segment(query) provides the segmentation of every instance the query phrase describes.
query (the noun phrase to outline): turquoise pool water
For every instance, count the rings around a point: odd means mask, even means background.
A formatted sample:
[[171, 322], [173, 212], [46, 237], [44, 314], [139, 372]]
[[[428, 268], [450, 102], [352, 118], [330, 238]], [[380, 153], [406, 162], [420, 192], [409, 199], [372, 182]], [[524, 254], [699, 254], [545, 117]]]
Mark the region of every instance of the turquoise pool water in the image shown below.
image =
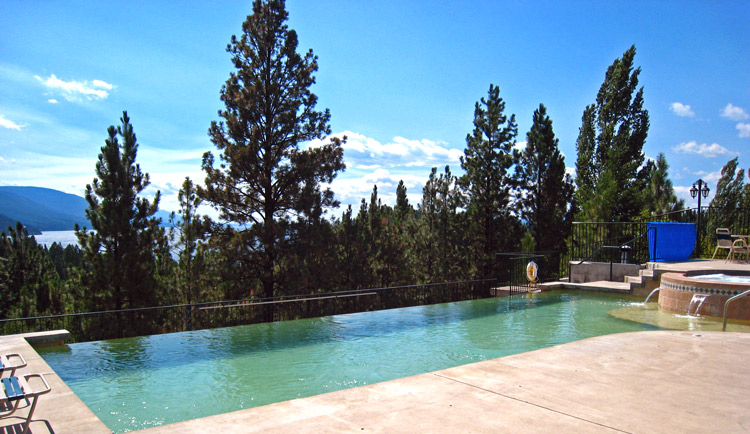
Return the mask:
[[611, 317], [608, 311], [637, 303], [631, 298], [572, 292], [548, 292], [529, 297], [517, 296], [333, 316], [313, 319], [74, 344], [38, 350], [46, 361], [102, 421], [115, 432], [124, 432], [399, 378], [611, 333], [656, 329], [652, 326]]

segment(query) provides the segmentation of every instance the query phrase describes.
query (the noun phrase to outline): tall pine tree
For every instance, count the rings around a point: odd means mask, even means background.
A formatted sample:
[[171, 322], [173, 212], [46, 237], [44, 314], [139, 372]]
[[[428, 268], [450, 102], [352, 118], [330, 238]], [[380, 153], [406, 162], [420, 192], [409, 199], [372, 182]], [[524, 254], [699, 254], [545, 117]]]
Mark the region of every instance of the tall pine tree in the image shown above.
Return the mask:
[[[247, 282], [261, 282], [258, 287], [261, 297], [274, 296], [279, 278], [277, 269], [289, 247], [290, 224], [295, 216], [314, 211], [303, 209], [310, 204], [320, 204], [323, 208], [334, 206], [333, 193], [320, 185], [331, 181], [344, 166], [341, 142], [335, 139], [323, 146], [301, 150], [299, 144], [330, 134], [329, 111], [316, 111], [317, 97], [309, 90], [315, 81], [314, 74], [318, 70], [317, 58], [310, 49], [304, 56], [297, 53], [297, 33], [286, 26], [288, 15], [283, 0], [255, 0], [252, 13], [243, 24], [243, 33], [239, 38], [233, 36], [227, 48], [235, 68], [221, 90], [221, 98], [226, 108], [219, 113], [223, 121], [212, 123], [208, 132], [211, 140], [220, 152], [220, 164], [216, 164], [210, 151], [204, 155], [203, 168], [206, 174], [205, 188], [199, 190], [199, 195], [219, 211], [221, 219], [234, 225], [223, 229], [212, 240], [221, 244], [220, 248], [230, 250], [240, 264], [234, 271]], [[240, 295], [247, 296], [253, 286], [243, 284]], [[265, 320], [273, 320], [273, 311], [265, 312]]]
[[204, 289], [200, 284], [205, 278], [208, 273], [203, 242], [212, 224], [208, 217], [198, 215], [197, 210], [202, 202], [191, 179], [186, 177], [178, 194], [179, 212], [179, 220], [173, 228], [177, 230], [176, 244], [179, 248], [177, 272], [177, 284], [181, 303], [193, 303], [201, 301], [201, 294]]
[[136, 161], [138, 143], [127, 113], [123, 112], [120, 127], [110, 126], [105, 144], [101, 149], [95, 171], [97, 177], [86, 187], [85, 198], [88, 203], [86, 215], [94, 231], [87, 231], [76, 226], [76, 234], [85, 251], [79, 276], [84, 296], [82, 309], [116, 309], [151, 306], [156, 305], [158, 298], [154, 266], [154, 249], [162, 233], [159, 227], [159, 220], [153, 217], [157, 210], [160, 199], [160, 191], [156, 193], [153, 202], [141, 197], [142, 193], [150, 183], [148, 174], [142, 172]]
[[579, 219], [594, 221], [622, 221], [641, 212], [643, 207], [641, 191], [646, 187], [645, 182], [647, 172], [642, 169], [644, 159], [643, 148], [649, 128], [649, 116], [643, 105], [643, 88], [638, 88], [640, 67], [634, 69], [635, 46], [632, 46], [608, 68], [604, 81], [597, 94], [596, 103], [587, 107], [584, 112], [577, 142], [578, 158], [576, 164], [576, 203], [583, 209]]
[[535, 242], [535, 248], [539, 251], [559, 251], [564, 249], [566, 238], [569, 234], [572, 221], [570, 210], [573, 192], [572, 180], [566, 173], [564, 157], [559, 151], [558, 142], [552, 127], [552, 121], [547, 114], [545, 105], [541, 104], [534, 112], [532, 126], [527, 135], [526, 148], [521, 152], [519, 162], [515, 169], [518, 182], [518, 192], [517, 201], [522, 219], [526, 221], [529, 231]]
[[461, 184], [468, 194], [469, 231], [474, 235], [475, 273], [479, 277], [492, 277], [494, 272], [495, 256], [499, 251], [511, 249], [516, 245], [514, 232], [518, 227], [516, 219], [510, 212], [508, 205], [511, 195], [510, 190], [512, 183], [509, 171], [517, 159], [513, 147], [517, 133], [517, 126], [514, 113], [509, 118], [504, 114], [505, 103], [499, 95], [499, 86], [490, 85], [487, 99], [483, 98], [475, 104], [473, 133], [466, 135], [467, 146], [460, 161], [465, 173], [461, 179]]

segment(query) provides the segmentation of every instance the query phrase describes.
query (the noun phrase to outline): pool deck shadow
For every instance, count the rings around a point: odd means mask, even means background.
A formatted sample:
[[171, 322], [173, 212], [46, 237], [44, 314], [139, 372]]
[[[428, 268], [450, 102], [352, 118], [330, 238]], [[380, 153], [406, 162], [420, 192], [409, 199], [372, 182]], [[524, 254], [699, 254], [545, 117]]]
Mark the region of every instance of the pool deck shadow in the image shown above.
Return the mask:
[[724, 332], [650, 331], [601, 336], [529, 352], [400, 379], [198, 419], [142, 430], [143, 434], [220, 432], [225, 433], [400, 432], [684, 432], [750, 432], [750, 375], [745, 371], [750, 357], [750, 334]]

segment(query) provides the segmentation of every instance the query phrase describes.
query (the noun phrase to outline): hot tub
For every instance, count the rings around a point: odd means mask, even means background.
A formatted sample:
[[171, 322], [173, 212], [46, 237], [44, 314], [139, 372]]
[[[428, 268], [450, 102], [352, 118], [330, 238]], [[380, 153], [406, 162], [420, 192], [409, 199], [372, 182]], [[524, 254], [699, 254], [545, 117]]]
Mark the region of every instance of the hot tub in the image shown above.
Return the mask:
[[[661, 308], [672, 312], [695, 315], [722, 317], [725, 302], [730, 298], [750, 289], [750, 271], [736, 270], [695, 270], [682, 273], [666, 273], [661, 276], [661, 280], [658, 304]], [[727, 312], [727, 318], [742, 319], [750, 319], [750, 296], [734, 300], [729, 306]], [[695, 304], [696, 299], [705, 297], [699, 308]]]

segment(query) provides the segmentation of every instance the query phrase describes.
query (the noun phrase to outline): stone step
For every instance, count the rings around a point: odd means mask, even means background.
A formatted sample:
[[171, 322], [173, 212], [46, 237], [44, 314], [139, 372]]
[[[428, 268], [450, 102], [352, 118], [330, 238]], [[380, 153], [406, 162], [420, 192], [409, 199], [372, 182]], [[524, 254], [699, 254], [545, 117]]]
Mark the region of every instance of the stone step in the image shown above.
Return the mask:
[[574, 283], [558, 281], [554, 282], [550, 282], [538, 285], [547, 289], [562, 289], [579, 290], [596, 291], [620, 293], [631, 293], [632, 291], [630, 283], [622, 282], [598, 281], [583, 283]]

